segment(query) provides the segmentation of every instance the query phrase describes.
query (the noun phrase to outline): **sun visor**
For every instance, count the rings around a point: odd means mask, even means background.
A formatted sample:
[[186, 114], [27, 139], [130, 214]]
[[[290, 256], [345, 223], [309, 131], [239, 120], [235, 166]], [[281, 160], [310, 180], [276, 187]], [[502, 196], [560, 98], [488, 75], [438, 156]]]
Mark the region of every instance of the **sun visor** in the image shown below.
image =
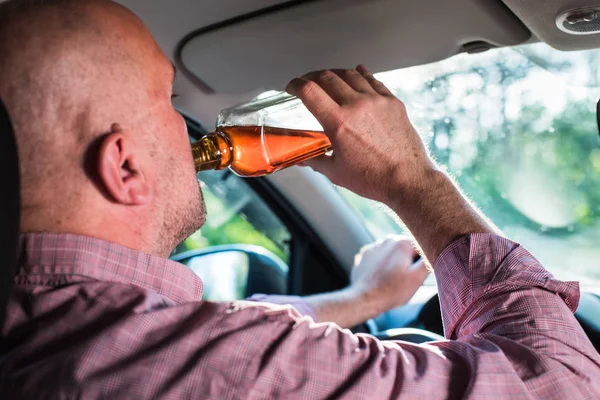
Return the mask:
[[314, 70], [329, 68], [347, 68], [363, 63], [374, 72], [389, 70], [436, 61], [463, 51], [465, 44], [483, 42], [496, 46], [520, 45], [531, 37], [530, 32], [501, 1], [481, 0], [428, 1], [416, 0], [407, 1], [389, 0], [321, 0], [317, 1], [294, 2], [286, 8], [281, 7], [201, 29], [191, 34], [182, 42], [178, 52], [178, 62], [204, 92], [231, 93], [246, 93], [262, 89], [281, 89], [292, 77]]

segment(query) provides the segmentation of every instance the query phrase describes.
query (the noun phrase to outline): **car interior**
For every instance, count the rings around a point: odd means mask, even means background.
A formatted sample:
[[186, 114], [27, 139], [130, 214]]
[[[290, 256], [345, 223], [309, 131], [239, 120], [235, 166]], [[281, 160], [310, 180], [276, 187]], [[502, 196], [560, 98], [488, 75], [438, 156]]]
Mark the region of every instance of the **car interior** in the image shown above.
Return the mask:
[[[331, 68], [352, 68], [362, 62], [406, 104], [410, 116], [435, 158], [459, 183], [465, 192], [510, 238], [524, 245], [559, 279], [580, 281], [582, 294], [575, 316], [598, 351], [600, 347], [600, 142], [597, 107], [600, 96], [600, 0], [409, 0], [405, 1], [383, 0], [174, 0], [167, 2], [120, 0], [146, 23], [162, 48], [177, 67], [174, 104], [186, 120], [191, 143], [213, 130], [218, 111], [283, 89], [291, 79], [310, 71]], [[333, 291], [347, 286], [354, 257], [361, 247], [388, 235], [407, 234], [401, 222], [388, 207], [344, 190], [309, 168], [293, 167], [265, 177], [244, 180], [228, 170], [199, 172], [208, 212], [207, 224], [177, 247], [170, 258], [188, 266], [204, 281], [204, 298], [213, 301], [236, 301], [258, 293], [302, 295]], [[408, 303], [353, 328], [354, 332], [370, 333], [382, 339], [401, 339], [419, 343], [438, 339], [444, 334], [435, 280], [431, 275]], [[0, 245], [11, 266], [0, 274], [0, 318], [3, 314], [17, 257], [19, 210], [18, 165], [9, 115], [0, 107], [0, 167], [5, 173], [0, 178]]]

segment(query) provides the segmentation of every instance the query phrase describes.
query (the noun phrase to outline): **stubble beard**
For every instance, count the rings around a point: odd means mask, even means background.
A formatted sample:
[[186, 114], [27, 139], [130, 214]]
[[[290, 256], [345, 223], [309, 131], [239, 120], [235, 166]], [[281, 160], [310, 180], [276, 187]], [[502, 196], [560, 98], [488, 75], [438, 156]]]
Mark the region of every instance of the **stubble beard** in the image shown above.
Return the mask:
[[197, 187], [197, 194], [186, 196], [189, 199], [182, 204], [174, 200], [178, 194], [174, 193], [170, 201], [166, 202], [166, 206], [163, 212], [164, 217], [160, 231], [161, 231], [157, 238], [158, 242], [158, 246], [163, 254], [171, 254], [175, 247], [203, 226], [206, 220], [206, 207], [199, 181], [195, 178], [195, 183]]

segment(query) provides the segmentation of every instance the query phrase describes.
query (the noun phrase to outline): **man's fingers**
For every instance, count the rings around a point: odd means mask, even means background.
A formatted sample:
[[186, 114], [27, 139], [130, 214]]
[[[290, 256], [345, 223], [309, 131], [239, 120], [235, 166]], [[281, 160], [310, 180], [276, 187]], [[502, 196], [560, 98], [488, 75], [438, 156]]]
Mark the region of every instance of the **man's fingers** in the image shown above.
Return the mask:
[[404, 253], [408, 254], [412, 260], [416, 259], [419, 255], [418, 251], [414, 245], [413, 241], [408, 236], [404, 235], [388, 235], [387, 239], [395, 243], [396, 247], [397, 247]]
[[368, 71], [364, 65], [359, 65], [356, 69], [366, 80], [375, 91], [380, 94], [384, 96], [393, 96], [390, 90], [381, 82], [374, 77], [372, 73]]
[[339, 111], [339, 106], [324, 90], [320, 85], [313, 81], [302, 78], [294, 78], [287, 86], [285, 90], [289, 93], [296, 96], [301, 99], [303, 103], [321, 124], [324, 127], [331, 126], [335, 126], [336, 116]]
[[306, 74], [301, 78], [315, 82], [334, 100], [340, 105], [345, 104], [357, 97], [357, 92], [347, 82], [334, 72], [330, 70], [324, 70], [322, 71], [317, 71]]
[[376, 93], [373, 88], [363, 75], [359, 73], [356, 69], [333, 69], [332, 71], [338, 75], [342, 79], [351, 87], [356, 91], [360, 93], [370, 93], [374, 94]]

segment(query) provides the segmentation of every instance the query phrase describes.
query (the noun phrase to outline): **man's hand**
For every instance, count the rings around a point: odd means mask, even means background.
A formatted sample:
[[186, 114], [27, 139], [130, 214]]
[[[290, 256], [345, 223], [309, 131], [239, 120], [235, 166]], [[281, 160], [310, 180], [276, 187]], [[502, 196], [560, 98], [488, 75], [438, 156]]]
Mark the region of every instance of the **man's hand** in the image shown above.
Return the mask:
[[345, 187], [361, 195], [384, 202], [396, 212], [414, 236], [432, 266], [441, 252], [458, 237], [474, 233], [498, 233], [497, 229], [468, 202], [448, 176], [440, 172], [408, 118], [405, 107], [388, 89], [363, 67], [359, 66], [356, 70], [338, 70], [314, 72], [291, 81], [286, 90], [299, 97], [321, 124], [332, 143], [333, 157], [321, 157], [305, 163], [328, 177], [334, 183]]
[[364, 247], [355, 257], [355, 265], [351, 274], [351, 290], [355, 292], [357, 297], [362, 298], [367, 303], [375, 304], [383, 312], [406, 303], [423, 283], [429, 272], [428, 268], [421, 258], [415, 262], [418, 253], [410, 240], [396, 237], [391, 237]]
[[429, 171], [435, 170], [435, 165], [430, 158], [422, 141], [409, 120], [404, 104], [393, 95], [388, 89], [363, 67], [359, 66], [357, 70], [338, 70], [314, 72], [292, 80], [286, 90], [300, 98], [320, 122], [331, 141], [334, 152], [332, 157], [323, 157], [307, 161], [303, 163], [329, 177], [333, 183], [343, 186], [363, 196], [387, 203], [398, 193], [394, 192], [400, 185], [408, 190], [424, 179]]
[[414, 262], [417, 253], [411, 242], [407, 239], [389, 238], [364, 247], [355, 257], [355, 264], [351, 274], [351, 284], [348, 288], [335, 292], [309, 296], [304, 299], [315, 309], [317, 322], [334, 322], [343, 327], [353, 327], [386, 311], [404, 304], [409, 300], [423, 283], [428, 273], [426, 266], [421, 260]]

